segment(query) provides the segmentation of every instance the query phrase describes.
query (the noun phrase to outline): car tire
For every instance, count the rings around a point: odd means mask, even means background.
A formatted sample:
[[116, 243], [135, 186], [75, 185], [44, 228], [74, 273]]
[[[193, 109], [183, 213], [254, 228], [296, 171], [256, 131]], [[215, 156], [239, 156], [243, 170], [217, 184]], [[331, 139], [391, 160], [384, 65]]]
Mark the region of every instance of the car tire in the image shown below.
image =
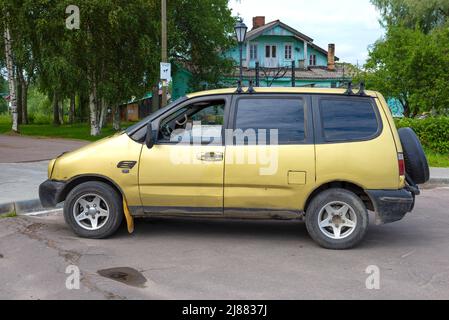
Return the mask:
[[327, 249], [340, 250], [348, 249], [352, 248], [361, 242], [367, 232], [369, 221], [368, 213], [365, 205], [359, 197], [352, 192], [345, 189], [333, 188], [322, 192], [313, 198], [307, 209], [305, 220], [308, 232], [312, 239], [322, 247]]
[[423, 184], [430, 180], [429, 179], [430, 175], [428, 162], [424, 151], [419, 139], [413, 129], [409, 128], [402, 128], [398, 130], [398, 131], [403, 149], [405, 165], [407, 174], [410, 178], [415, 184]]
[[64, 205], [64, 217], [66, 222], [77, 235], [81, 237], [95, 239], [102, 239], [110, 236], [115, 233], [120, 226], [123, 220], [124, 213], [120, 194], [113, 188], [107, 184], [100, 182], [87, 182], [79, 185], [72, 189], [66, 198]]

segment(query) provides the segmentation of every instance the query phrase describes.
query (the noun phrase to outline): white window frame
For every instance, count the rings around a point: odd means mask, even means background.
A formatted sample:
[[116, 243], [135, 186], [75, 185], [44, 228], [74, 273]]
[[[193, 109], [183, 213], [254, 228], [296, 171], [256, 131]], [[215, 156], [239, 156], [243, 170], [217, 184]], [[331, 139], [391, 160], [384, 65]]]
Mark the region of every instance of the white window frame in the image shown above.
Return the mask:
[[[250, 61], [258, 61], [258, 43], [256, 42], [250, 42], [249, 45], [249, 52], [248, 56]], [[253, 53], [256, 55], [253, 57], [251, 56], [253, 47], [255, 47], [255, 51]]]
[[[284, 59], [288, 61], [294, 60], [293, 59], [293, 43], [285, 43], [284, 48]], [[290, 47], [290, 56], [288, 59], [287, 54], [287, 47]]]
[[317, 55], [315, 54], [310, 54], [309, 59], [309, 65], [312, 66], [316, 66], [317, 64]]

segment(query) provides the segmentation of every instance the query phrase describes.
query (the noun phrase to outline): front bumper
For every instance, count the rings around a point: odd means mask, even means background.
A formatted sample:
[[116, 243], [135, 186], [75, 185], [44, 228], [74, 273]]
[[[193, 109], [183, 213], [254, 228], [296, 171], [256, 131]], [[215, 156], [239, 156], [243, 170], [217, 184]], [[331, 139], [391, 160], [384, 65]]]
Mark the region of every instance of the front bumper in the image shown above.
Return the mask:
[[57, 204], [61, 202], [63, 192], [66, 185], [64, 182], [57, 181], [51, 180], [47, 180], [39, 186], [39, 196], [41, 203], [44, 208], [54, 208]]
[[415, 202], [415, 194], [408, 190], [404, 189], [398, 190], [365, 190], [373, 203], [376, 214], [376, 224], [385, 224], [394, 222], [403, 219], [405, 215], [413, 210]]

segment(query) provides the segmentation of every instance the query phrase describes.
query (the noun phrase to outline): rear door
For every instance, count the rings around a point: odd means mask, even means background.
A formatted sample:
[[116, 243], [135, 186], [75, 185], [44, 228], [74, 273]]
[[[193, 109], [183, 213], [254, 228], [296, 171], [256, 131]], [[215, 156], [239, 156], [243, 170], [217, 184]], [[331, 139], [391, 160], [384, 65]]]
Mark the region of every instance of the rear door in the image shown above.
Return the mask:
[[385, 113], [379, 111], [376, 101], [371, 97], [365, 97], [337, 95], [315, 95], [313, 99], [316, 145], [317, 185], [335, 181], [346, 181], [357, 185], [364, 189], [397, 189], [399, 173], [396, 146]]
[[305, 198], [314, 186], [315, 180], [315, 151], [313, 141], [313, 126], [311, 116], [311, 108], [310, 97], [306, 95], [258, 95], [237, 95], [233, 100], [230, 118], [230, 130], [226, 134], [226, 147], [224, 189], [224, 206], [226, 215], [239, 215], [243, 212], [271, 211], [299, 211], [303, 209]]

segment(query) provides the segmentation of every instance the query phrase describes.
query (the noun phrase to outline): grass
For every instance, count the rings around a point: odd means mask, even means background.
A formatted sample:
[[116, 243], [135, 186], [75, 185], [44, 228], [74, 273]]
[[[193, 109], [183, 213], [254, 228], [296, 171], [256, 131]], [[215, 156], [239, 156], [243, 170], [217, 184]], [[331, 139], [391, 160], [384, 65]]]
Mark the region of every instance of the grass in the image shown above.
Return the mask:
[[445, 168], [449, 167], [449, 154], [440, 154], [428, 149], [429, 148], [425, 148], [425, 151], [427, 158], [430, 167], [445, 167]]
[[[77, 124], [69, 125], [69, 124], [58, 126], [47, 124], [45, 125], [31, 124], [29, 125], [21, 125], [19, 128], [21, 135], [30, 136], [53, 138], [59, 138], [74, 139], [91, 141], [95, 141], [114, 134], [116, 131], [110, 126], [103, 128], [101, 134], [95, 137], [90, 136], [90, 127], [86, 124]], [[11, 125], [8, 123], [0, 123], [0, 134], [11, 134]]]
[[12, 211], [14, 212], [12, 212], [5, 214], [0, 214], [0, 219], [7, 218], [12, 218], [17, 216], [16, 213], [17, 212]]

